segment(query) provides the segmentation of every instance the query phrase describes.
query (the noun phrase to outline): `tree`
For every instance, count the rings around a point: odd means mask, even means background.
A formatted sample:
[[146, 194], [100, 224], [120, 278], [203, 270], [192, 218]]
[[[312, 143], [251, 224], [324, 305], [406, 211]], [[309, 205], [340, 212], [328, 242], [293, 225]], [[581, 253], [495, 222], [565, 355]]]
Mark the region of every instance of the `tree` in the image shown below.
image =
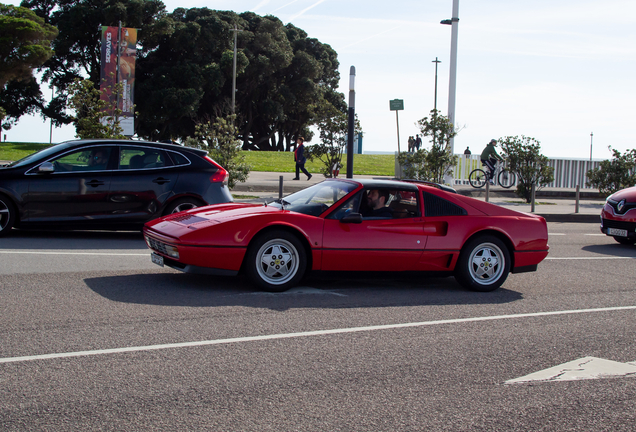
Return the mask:
[[545, 186], [554, 180], [554, 169], [548, 165], [548, 158], [540, 153], [540, 142], [534, 138], [523, 136], [508, 136], [498, 139], [508, 163], [508, 168], [516, 173], [517, 183], [516, 194], [520, 197], [525, 199], [529, 203], [532, 199], [532, 185], [534, 184], [537, 190]]
[[617, 150], [609, 146], [609, 148], [613, 155], [612, 159], [601, 161], [599, 168], [593, 169], [587, 172], [588, 181], [588, 185], [599, 189], [602, 194], [610, 195], [617, 191], [636, 184], [636, 149], [628, 150], [622, 154]]
[[41, 65], [52, 56], [51, 42], [58, 34], [56, 28], [47, 24], [32, 11], [26, 8], [0, 4], [0, 89], [3, 89], [7, 82], [14, 80], [24, 80], [32, 77], [32, 70]]
[[[76, 114], [72, 118], [76, 128], [76, 136], [83, 139], [88, 138], [117, 138], [122, 139], [126, 137], [122, 133], [118, 118], [122, 114], [121, 110], [105, 101], [100, 98], [102, 91], [96, 89], [92, 81], [76, 79], [69, 87], [69, 106]], [[118, 84], [114, 91], [121, 93], [123, 87]], [[105, 116], [105, 113], [113, 113], [115, 116]]]
[[237, 129], [235, 125], [235, 115], [231, 115], [225, 118], [217, 118], [214, 123], [208, 122], [197, 125], [196, 130], [196, 137], [186, 139], [186, 146], [209, 149], [211, 157], [224, 168], [228, 171], [229, 175], [228, 185], [230, 189], [234, 188], [237, 182], [245, 182], [252, 167], [245, 162], [245, 156], [240, 153], [241, 145], [238, 139]]
[[[321, 172], [325, 177], [329, 178], [333, 177], [333, 167], [336, 165], [342, 167], [342, 158], [347, 145], [348, 123], [347, 107], [343, 96], [340, 110], [329, 104], [322, 114], [322, 118], [318, 124], [319, 133], [321, 142], [306, 147], [306, 155], [308, 159], [319, 159], [323, 164]], [[361, 126], [356, 114], [354, 130], [354, 134], [362, 134]]]
[[430, 137], [431, 148], [429, 150], [422, 148], [414, 153], [403, 152], [398, 155], [398, 160], [403, 169], [403, 174], [405, 178], [428, 180], [438, 183], [442, 183], [445, 176], [452, 172], [452, 168], [457, 162], [457, 156], [451, 154], [450, 145], [450, 140], [457, 134], [453, 125], [447, 117], [439, 114], [439, 111], [434, 109], [430, 111], [430, 116], [419, 120], [417, 123], [423, 136]]
[[4, 89], [0, 91], [0, 100], [6, 116], [5, 120], [0, 119], [0, 124], [2, 124], [2, 129], [8, 130], [18, 121], [21, 116], [34, 113], [43, 107], [44, 103], [40, 88], [35, 77], [31, 77], [25, 80], [13, 80], [7, 83]]
[[168, 16], [173, 22], [173, 33], [162, 38], [156, 49], [138, 60], [137, 92], [138, 134], [155, 139], [193, 136], [196, 125], [218, 117], [223, 117], [231, 112], [233, 45], [233, 27], [238, 27], [236, 109], [239, 136], [245, 150], [262, 150], [285, 151], [290, 149], [296, 136], [302, 135], [310, 142], [312, 134], [309, 127], [319, 120], [321, 107], [338, 99], [338, 70], [337, 54], [329, 46], [307, 37], [306, 33], [292, 25], [284, 25], [278, 18], [271, 16], [262, 17], [251, 12], [240, 14], [203, 8], [184, 9], [180, 7]]
[[2, 115], [0, 115], [0, 123], [3, 129], [9, 129], [21, 115], [32, 113], [44, 103], [32, 73], [33, 69], [39, 67], [52, 56], [51, 41], [56, 37], [58, 33], [56, 28], [46, 23], [32, 11], [26, 8], [0, 4], [0, 100]]

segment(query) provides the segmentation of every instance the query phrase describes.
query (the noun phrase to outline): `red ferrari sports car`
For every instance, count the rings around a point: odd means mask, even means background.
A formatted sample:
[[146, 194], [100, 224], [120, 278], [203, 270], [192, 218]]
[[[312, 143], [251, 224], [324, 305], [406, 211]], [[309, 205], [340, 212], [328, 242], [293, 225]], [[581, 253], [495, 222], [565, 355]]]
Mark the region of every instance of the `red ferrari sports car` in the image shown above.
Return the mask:
[[601, 213], [601, 231], [605, 234], [612, 237], [618, 242], [622, 244], [633, 245], [636, 243], [636, 186], [619, 191], [608, 197]]
[[163, 217], [145, 224], [144, 234], [153, 262], [186, 272], [231, 275], [244, 273], [263, 289], [270, 291], [283, 291], [297, 284], [308, 271], [431, 272], [453, 275], [466, 288], [478, 291], [492, 291], [502, 285], [509, 273], [535, 271], [538, 264], [548, 255], [548, 234], [545, 219], [539, 216], [518, 212], [458, 194], [452, 188], [428, 183], [386, 180], [329, 179], [267, 204], [231, 203], [206, 206]]

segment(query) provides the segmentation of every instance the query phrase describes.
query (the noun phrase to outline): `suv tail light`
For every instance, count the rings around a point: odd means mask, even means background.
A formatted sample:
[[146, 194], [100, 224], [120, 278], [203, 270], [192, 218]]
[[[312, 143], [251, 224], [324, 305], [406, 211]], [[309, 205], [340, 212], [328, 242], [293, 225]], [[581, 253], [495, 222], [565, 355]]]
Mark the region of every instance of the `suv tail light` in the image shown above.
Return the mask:
[[210, 182], [213, 183], [220, 182], [226, 185], [228, 184], [229, 174], [226, 170], [217, 163], [214, 160], [207, 156], [204, 156], [206, 160], [217, 168], [217, 172], [210, 177]]

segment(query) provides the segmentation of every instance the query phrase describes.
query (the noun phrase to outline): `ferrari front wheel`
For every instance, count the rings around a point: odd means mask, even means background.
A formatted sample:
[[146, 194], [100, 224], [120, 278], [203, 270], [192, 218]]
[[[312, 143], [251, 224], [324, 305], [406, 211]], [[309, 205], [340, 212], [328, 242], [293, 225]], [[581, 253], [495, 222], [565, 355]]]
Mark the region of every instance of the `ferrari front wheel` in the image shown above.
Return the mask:
[[471, 290], [485, 292], [492, 291], [501, 286], [506, 279], [510, 271], [511, 261], [510, 254], [507, 247], [499, 238], [488, 235], [482, 235], [471, 240], [462, 248], [455, 272], [455, 277], [462, 286]]
[[298, 283], [305, 273], [307, 260], [305, 250], [302, 244], [296, 236], [288, 232], [280, 230], [275, 230], [263, 234], [257, 238], [251, 246], [246, 257], [246, 272], [252, 281], [262, 289], [272, 292], [279, 292], [287, 290]]

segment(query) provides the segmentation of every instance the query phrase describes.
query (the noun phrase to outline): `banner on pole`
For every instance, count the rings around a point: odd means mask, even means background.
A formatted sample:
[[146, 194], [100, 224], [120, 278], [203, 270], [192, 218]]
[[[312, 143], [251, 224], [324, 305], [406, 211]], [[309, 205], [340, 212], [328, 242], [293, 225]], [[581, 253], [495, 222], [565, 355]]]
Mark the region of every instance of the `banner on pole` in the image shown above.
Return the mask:
[[[106, 101], [111, 106], [118, 106], [122, 111], [119, 121], [125, 136], [134, 136], [134, 93], [137, 28], [121, 28], [121, 34], [118, 27], [110, 26], [102, 26], [101, 71], [100, 89], [102, 93], [101, 99]], [[115, 85], [121, 83], [122, 91], [119, 96], [115, 91]], [[107, 115], [113, 117], [114, 112]]]

